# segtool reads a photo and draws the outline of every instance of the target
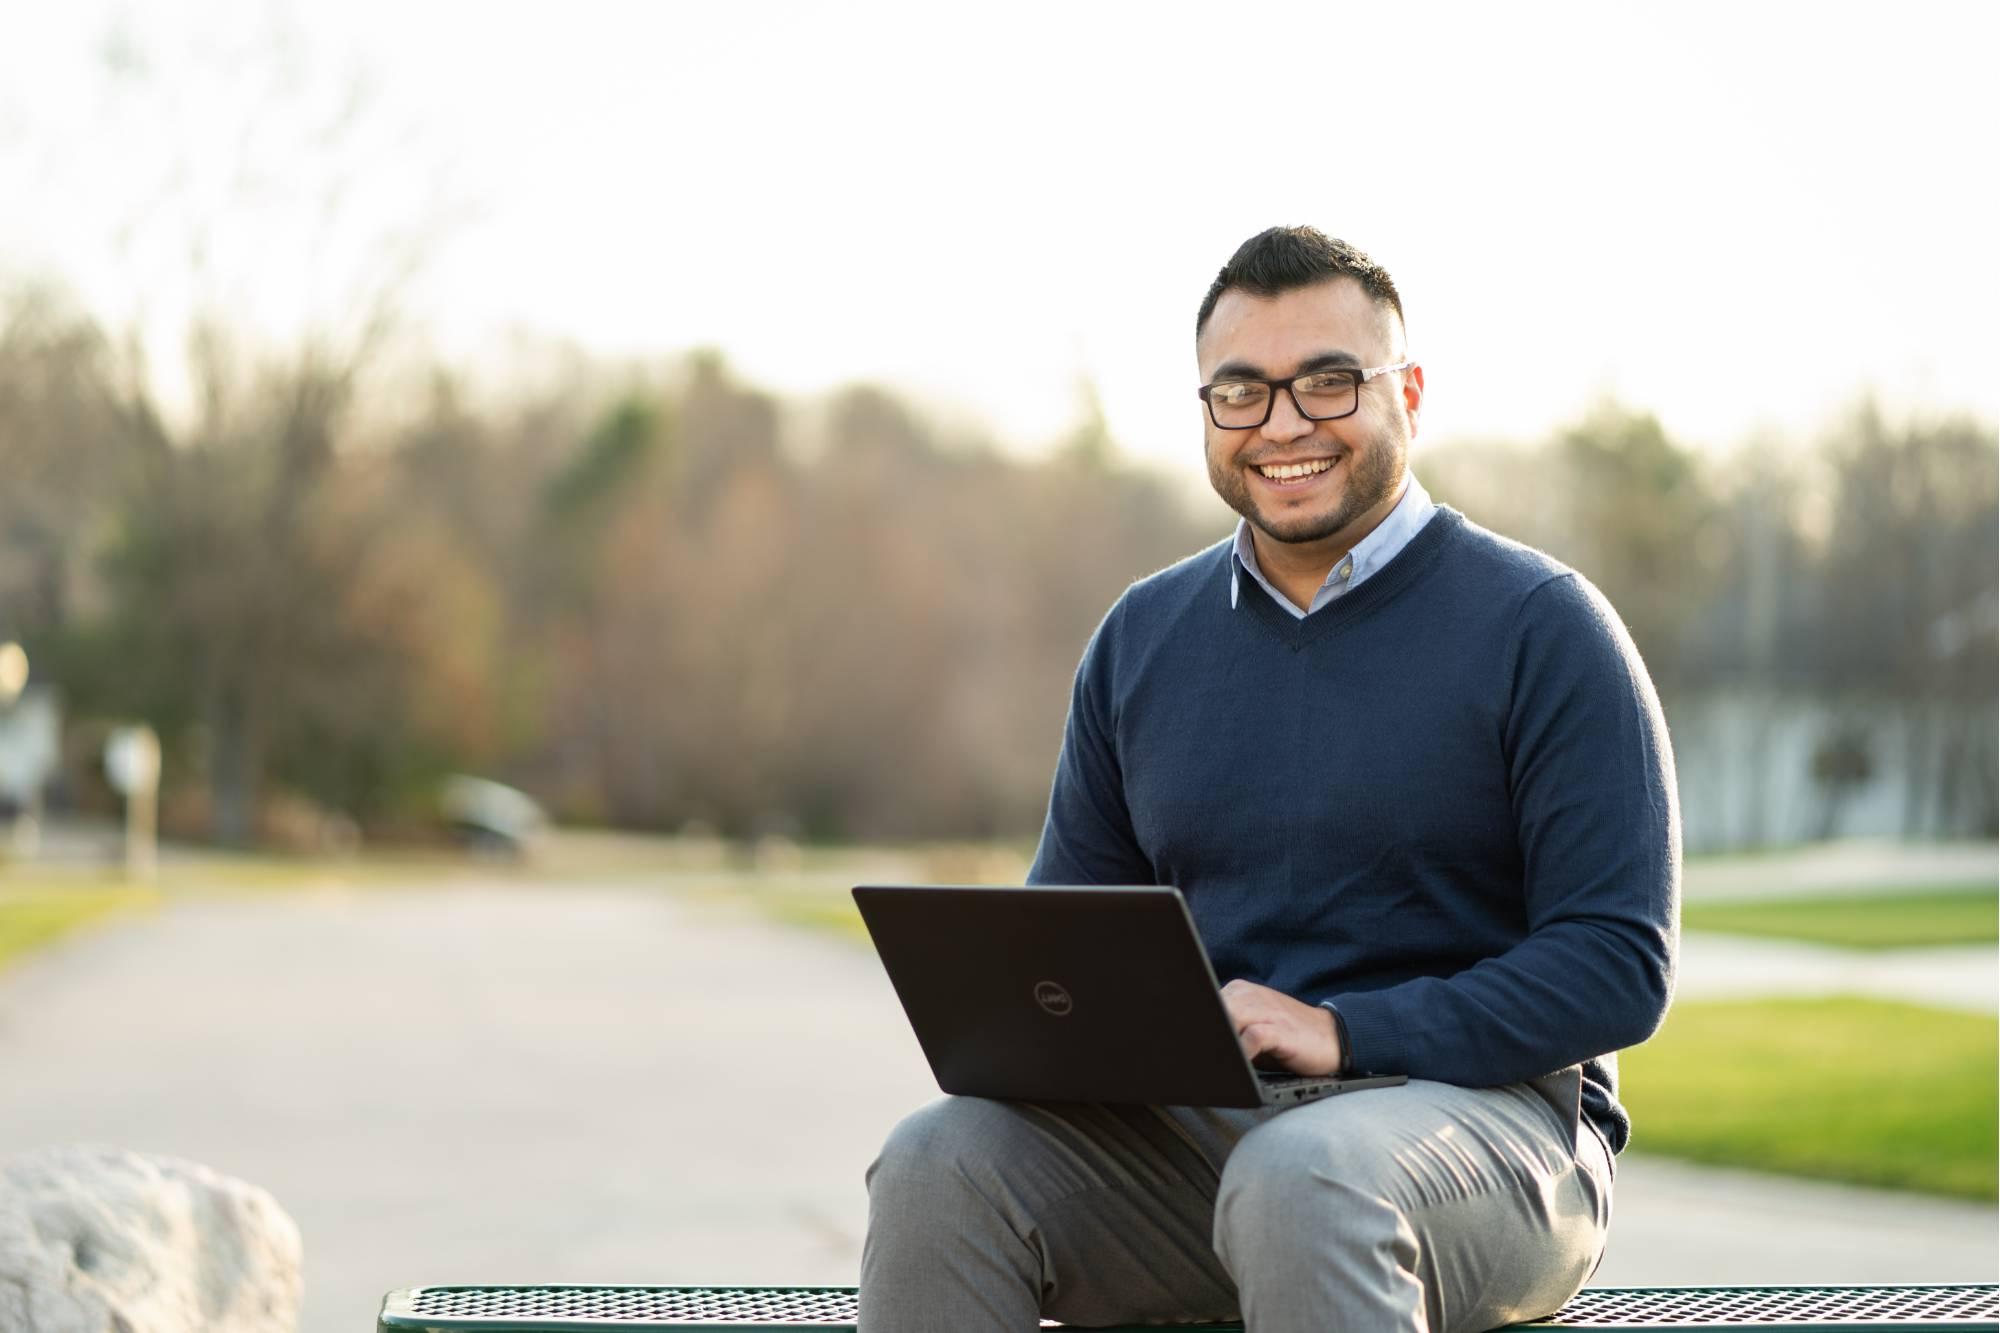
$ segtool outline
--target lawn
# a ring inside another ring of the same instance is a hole
[[[1689,930],[1782,938],[1859,949],[1876,949],[1990,943],[2000,940],[2000,891],[1988,883],[1953,888],[1685,904],[1682,924]]]
[[[1634,1116],[1634,1150],[1690,1160],[1992,1201],[1996,1198],[1996,1045],[2000,1045],[2000,1022],[1996,1018],[1859,998],[1826,998],[1678,1004],[1655,1039],[1621,1055],[1621,1097]]]
[[[793,882],[778,881],[758,886],[753,899],[767,915],[785,924],[832,931],[864,945],[869,945],[868,933],[850,894],[843,890],[830,890],[826,887]]]
[[[149,890],[97,883],[82,883],[57,889],[0,889],[0,970],[16,958],[96,919],[118,912],[148,906],[156,900]]]

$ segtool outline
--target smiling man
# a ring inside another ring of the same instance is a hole
[[[1207,459],[1211,484],[1242,518],[1237,537],[1238,556],[1298,615],[1307,613],[1360,581],[1343,561],[1399,507],[1409,478],[1405,460],[1422,400],[1423,369],[1411,360],[1364,366],[1356,348],[1400,356],[1403,339],[1399,304],[1382,305],[1358,279],[1259,294],[1255,288],[1227,286],[1213,293],[1202,309],[1197,346],[1210,379],[1200,391],[1210,413]],[[1433,508],[1419,492],[1403,540],[1427,519]],[[1379,388],[1363,410],[1363,388],[1386,376],[1387,402]],[[1398,301],[1384,274],[1377,282],[1389,302]]]
[[[1254,236],[1224,267],[1199,308],[1196,344],[1209,479],[1241,519],[1234,537],[1128,588],[1085,647],[1032,881],[1047,884],[1176,884],[1186,897],[1247,1054],[1298,1073],[1408,1074],[1407,1085],[1351,1092],[1287,1110],[1022,1104],[947,1097],[902,1122],[870,1172],[870,1227],[862,1265],[861,1327],[869,1333],[940,1329],[1024,1333],[1044,1317],[1099,1326],[1243,1317],[1252,1333],[1480,1330],[1553,1312],[1579,1288],[1602,1255],[1615,1158],[1631,1133],[1617,1094],[1615,1051],[1648,1037],[1666,1012],[1677,937],[1679,830],[1670,748],[1650,679],[1615,613],[1581,576],[1432,502],[1407,467],[1425,390],[1393,281],[1362,253],[1307,227]]]

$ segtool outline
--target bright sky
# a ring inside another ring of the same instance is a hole
[[[1192,312],[1214,272],[1241,239],[1273,222],[1310,222],[1360,245],[1397,275],[1429,382],[1424,438],[1541,434],[1610,391],[1696,445],[1730,446],[1761,427],[1808,431],[1871,385],[1894,406],[1999,412],[1991,69],[2000,5],[1954,4],[1430,4],[1219,6],[892,3],[507,5],[379,0],[271,7],[229,2],[46,5],[0,1],[0,265],[62,274],[99,312],[170,328],[189,288],[180,233],[142,222],[118,250],[117,225],[155,197],[210,201],[210,265],[243,312],[279,330],[350,300],[355,248],[390,226],[438,215],[434,195],[475,205],[424,267],[410,304],[448,356],[482,358],[521,325],[621,355],[716,345],[754,382],[810,394],[861,378],[887,383],[1027,449],[1046,445],[1076,421],[1080,377],[1096,382],[1115,437],[1130,454],[1200,477]],[[358,68],[376,90],[360,129],[326,151],[352,169],[346,201],[314,242],[300,194],[332,177],[267,160],[248,198],[225,166],[320,114]],[[105,74],[105,50],[151,74],[121,83]]]

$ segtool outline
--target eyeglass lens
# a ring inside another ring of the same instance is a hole
[[[1346,371],[1329,371],[1303,375],[1292,381],[1290,386],[1298,409],[1302,415],[1312,419],[1338,418],[1353,413],[1358,407],[1359,378]],[[1260,425],[1268,418],[1274,390],[1269,384],[1252,381],[1231,381],[1212,384],[1208,397],[1210,410],[1217,425],[1224,428],[1246,428]]]

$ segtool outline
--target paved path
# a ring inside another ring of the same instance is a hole
[[[579,885],[535,889],[477,886],[392,892],[325,892],[189,901],[82,936],[0,975],[0,1152],[91,1140],[196,1159],[269,1188],[300,1222],[308,1250],[306,1333],[344,1333],[368,1326],[382,1290],[424,1281],[851,1282],[865,1207],[859,1176],[887,1124],[935,1090],[873,956],[841,940],[771,927],[731,909],[652,892]],[[1599,1284],[1995,1280],[1996,1210],[1628,1158],[1622,1163],[1617,1228]]]
[[[2000,951],[1990,945],[1960,946],[1868,952],[1795,942],[1689,932],[1683,938],[1676,991],[1676,999],[1729,999],[1768,995],[1861,995],[1981,1013],[2000,1013]]]
[[[1817,896],[1847,892],[1875,893],[1898,888],[1911,890],[1995,883],[2000,877],[2000,846],[1992,842],[1909,843],[1894,840],[1848,839],[1774,852],[1691,858],[1685,866],[1685,889],[1690,902],[1781,896]]]

